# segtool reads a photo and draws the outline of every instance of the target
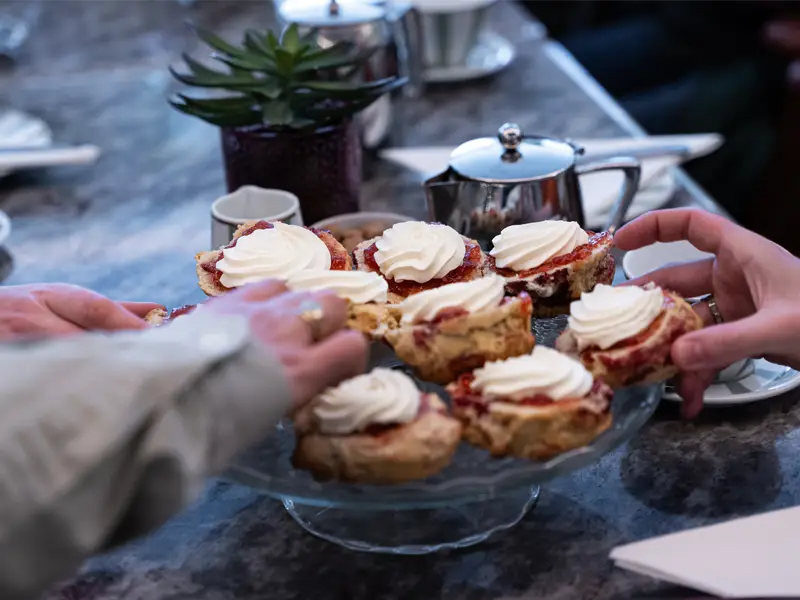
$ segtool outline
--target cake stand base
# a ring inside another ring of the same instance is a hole
[[[507,494],[499,498],[438,508],[397,510],[361,510],[319,507],[300,504],[288,499],[282,500],[287,511],[298,524],[311,534],[349,549],[358,551],[402,555],[418,555],[471,546],[484,541],[494,534],[514,527],[535,505],[541,492],[538,486]]]

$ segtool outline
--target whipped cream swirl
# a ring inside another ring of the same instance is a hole
[[[613,287],[599,283],[592,292],[582,293],[580,300],[571,303],[568,324],[581,350],[590,346],[606,349],[645,330],[658,316],[663,308],[664,297],[661,289],[651,285],[644,288],[635,286]]]
[[[313,411],[318,421],[321,432],[330,435],[344,435],[361,431],[374,424],[405,424],[415,419],[420,408],[421,394],[413,380],[402,372],[384,368],[377,368],[370,372],[345,381],[337,386],[327,390],[317,397]]]
[[[505,279],[496,274],[492,274],[486,277],[466,282],[459,282],[420,292],[405,299],[399,306],[402,315],[401,322],[406,323],[416,323],[428,321],[432,321],[441,310],[449,308],[459,308],[472,313],[499,306],[504,297],[505,291]]]
[[[384,276],[395,281],[411,281],[423,283],[444,277],[463,263],[466,247],[463,237],[456,231],[445,225],[411,221],[397,224],[385,231],[376,242],[377,250],[374,256],[377,264]]]
[[[556,401],[584,397],[590,392],[593,384],[593,378],[590,372],[578,361],[553,349],[537,345],[531,354],[488,363],[483,367],[474,371],[474,380],[471,386],[486,396],[496,397],[500,400],[514,401],[538,395],[544,395]]]
[[[340,297],[357,304],[376,303],[387,303],[388,284],[385,279],[375,272],[358,271],[318,270],[304,270],[296,273],[289,277],[286,283],[291,290],[314,291],[330,290]]]
[[[233,288],[272,278],[285,279],[302,270],[308,269],[329,270],[331,265],[331,255],[325,243],[313,232],[303,227],[276,222],[271,229],[259,229],[239,238],[235,247],[222,250],[222,257],[215,266],[222,274],[220,281],[223,286]]]
[[[493,248],[489,254],[495,258],[496,265],[501,268],[508,268],[518,272],[536,268],[552,258],[570,253],[579,246],[588,243],[589,235],[575,222],[550,220],[506,227],[500,234],[493,239]]]

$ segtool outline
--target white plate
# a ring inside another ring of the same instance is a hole
[[[713,254],[700,251],[687,241],[664,243],[658,242],[651,245],[627,252],[623,257],[622,262],[623,270],[627,277],[631,279],[644,275],[665,266],[698,261],[713,257]]]
[[[46,147],[52,144],[52,132],[47,124],[40,119],[29,114],[14,109],[6,108],[0,110],[0,148],[23,148],[27,147],[34,148]],[[8,175],[9,171],[0,170],[0,177]]]
[[[5,242],[9,236],[11,231],[11,223],[9,217],[2,211],[0,211],[0,246],[2,246]]]
[[[739,380],[715,383],[708,388],[704,395],[704,404],[712,406],[730,406],[747,403],[777,396],[793,390],[800,385],[800,372],[788,367],[775,364],[763,359],[755,359],[753,363],[753,368],[749,375]],[[671,386],[667,385],[664,395],[664,399],[680,401],[679,397]]]
[[[508,67],[517,55],[513,44],[505,38],[492,32],[485,32],[481,36],[475,48],[469,52],[465,65],[460,66],[430,68],[425,71],[424,78],[427,83],[443,83],[469,81],[489,76],[497,73]]]

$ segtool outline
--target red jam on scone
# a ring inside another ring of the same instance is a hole
[[[582,230],[577,223],[565,221],[543,221],[532,223],[509,226],[493,239],[493,247],[487,259],[488,267],[506,278],[509,291],[515,293],[525,290],[535,299],[537,316],[547,317],[568,313],[570,301],[579,298],[581,293],[592,290],[597,283],[612,283],[615,271],[615,263],[610,253],[612,238],[610,233],[594,233]]]
[[[389,282],[390,302],[398,302],[411,295],[447,284],[472,280],[481,276],[485,257],[478,243],[462,236],[452,228],[441,224],[410,221],[397,224],[383,232],[382,236],[360,243],[355,250],[355,261],[358,269],[380,273]]]
[[[472,444],[486,449],[496,456],[512,456],[537,460],[545,459],[568,450],[586,445],[611,424],[610,403],[613,391],[601,380],[596,378],[579,362],[550,348],[536,346],[531,354],[489,363],[471,373],[465,374],[447,388],[452,398],[454,415],[465,424],[464,438]]]
[[[599,284],[593,292],[583,294],[580,300],[572,303],[567,328],[555,344],[562,351],[577,357],[596,377],[601,377],[614,388],[637,384],[663,381],[677,374],[677,369],[671,361],[671,346],[681,335],[702,328],[702,321],[685,300],[673,293],[650,284],[644,287],[630,286],[613,287]]]
[[[480,366],[489,361],[498,360],[530,352],[535,342],[531,329],[532,304],[529,296],[524,293],[517,297],[506,297],[504,279],[494,273],[485,277],[466,282],[453,283],[412,295],[396,306],[400,315],[399,326],[385,334],[385,338],[400,359],[412,367],[421,379],[441,384],[450,383],[462,373]]]
[[[352,265],[351,257],[329,232],[277,222],[258,221],[245,224],[239,228],[230,244],[218,250],[201,253],[196,257],[198,274],[203,291],[210,295],[216,295],[237,287],[272,278],[285,280],[298,271],[309,269],[336,270],[349,270]]]

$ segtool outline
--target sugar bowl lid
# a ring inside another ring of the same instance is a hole
[[[464,143],[453,151],[450,158],[450,168],[466,179],[489,183],[518,183],[536,180],[557,175],[575,164],[576,154],[583,151],[564,141],[538,136],[525,136],[518,124],[506,123],[499,130],[496,138],[480,138]]]
[[[361,1],[351,0],[287,0],[280,5],[279,12],[281,19],[285,22],[311,27],[322,27],[354,25],[381,20],[385,18],[385,10],[379,6]]]

